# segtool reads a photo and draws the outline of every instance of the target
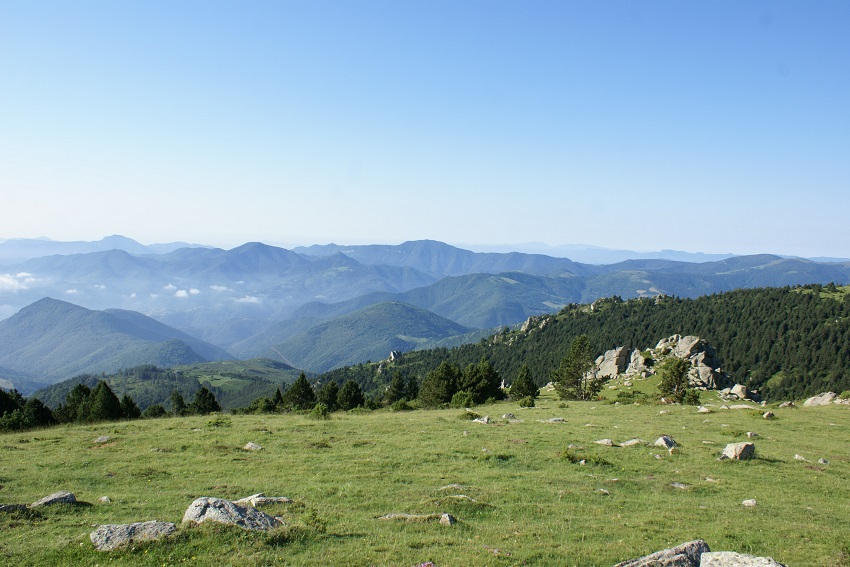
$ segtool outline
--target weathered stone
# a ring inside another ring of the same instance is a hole
[[[811,407],[815,406],[828,405],[834,402],[838,395],[833,392],[827,392],[808,398],[803,404],[804,407]]]
[[[634,438],[629,440],[628,440],[621,443],[621,447],[630,447],[640,445],[647,443],[643,440],[638,438]]]
[[[672,438],[667,435],[663,435],[657,439],[654,445],[658,447],[662,447],[668,449],[668,450],[677,446],[678,445]]]
[[[755,452],[755,447],[753,443],[747,442],[735,443],[727,444],[723,451],[723,457],[735,460],[744,460],[752,458]]]
[[[613,441],[611,439],[605,438],[606,439],[601,439],[594,442],[598,444],[610,447],[614,445]]]
[[[74,494],[66,491],[59,491],[43,498],[31,504],[30,507],[33,508],[50,505],[59,504],[73,504],[78,503]]]
[[[710,551],[708,544],[702,540],[694,540],[696,541],[687,542],[673,548],[662,550],[643,557],[622,562],[615,565],[614,567],[700,567],[700,558],[702,554]]]
[[[110,441],[111,437],[109,436],[103,435],[105,436],[100,436],[95,439],[93,443],[100,444],[105,443],[109,441]]]
[[[456,523],[456,519],[451,515],[447,513],[442,513],[440,517],[439,523],[442,525],[451,526]]]
[[[216,498],[203,497],[195,500],[186,511],[182,519],[183,523],[199,523],[210,521],[230,525],[235,525],[247,530],[261,530],[266,531],[282,525],[281,521],[252,507],[245,507],[228,500]]]
[[[439,514],[418,514],[396,513],[389,513],[377,518],[380,520],[401,521],[411,523],[422,523],[426,522],[437,521],[442,525],[450,526],[454,525],[457,521],[453,516],[447,513]]]
[[[516,418],[516,416],[514,414],[510,413],[507,413],[502,415],[502,419],[511,420],[517,419]]]
[[[749,399],[749,392],[746,386],[741,384],[735,384],[732,388],[730,394],[737,396],[740,400],[745,400]]]
[[[685,359],[690,358],[698,352],[705,343],[697,336],[686,336],[681,338],[673,349],[672,354],[677,357]]]
[[[477,418],[472,420],[473,422],[483,424],[488,424],[492,423],[492,421],[489,416],[482,416],[484,417]]]
[[[98,502],[102,503],[107,504],[112,502],[110,498],[107,496],[100,496],[102,497],[98,498]]]
[[[18,512],[27,510],[27,506],[23,504],[0,504],[0,513]]]
[[[176,532],[176,526],[172,523],[152,521],[138,523],[101,525],[90,535],[90,539],[98,551],[108,551],[137,542],[157,540]]]
[[[243,448],[243,450],[254,451],[261,451],[265,448],[253,442],[248,442]]]
[[[829,462],[828,460],[824,458],[820,458],[818,461],[818,463],[822,465],[826,465],[830,463]]]
[[[700,559],[700,567],[785,567],[784,565],[769,557],[759,557],[751,555],[725,551],[720,552],[709,552],[703,553]]]
[[[711,409],[703,406],[700,406],[697,411],[697,413],[705,414],[707,413],[711,413],[712,411]]]
[[[626,361],[629,351],[627,347],[617,347],[606,352],[596,360],[597,370],[596,377],[609,378],[614,377],[623,372],[626,367]]]
[[[795,407],[795,404],[794,403],[790,401],[785,401],[787,402],[783,402],[777,407],[782,408],[790,408]]]
[[[810,462],[808,459],[801,455],[797,454],[795,454],[794,457],[795,460],[805,462]]]
[[[775,418],[775,414],[773,412],[769,411],[768,411],[764,413],[762,417],[769,420]]]
[[[756,507],[758,502],[754,499],[747,499],[742,502],[743,507]]]
[[[755,439],[759,438],[759,435],[757,433],[750,431],[749,430],[746,434],[747,437],[751,439]]]
[[[646,370],[646,361],[640,350],[634,349],[631,354],[629,362],[625,372],[628,375],[637,375]]]

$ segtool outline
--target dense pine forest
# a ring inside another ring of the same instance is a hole
[[[334,370],[319,377],[319,382],[356,380],[368,395],[379,396],[395,373],[408,382],[412,377],[418,381],[445,361],[462,368],[486,358],[507,383],[511,383],[523,365],[527,364],[537,385],[544,385],[575,337],[586,334],[596,355],[618,346],[646,349],[655,346],[659,339],[675,334],[698,335],[715,347],[723,368],[734,380],[759,390],[765,399],[798,398],[828,390],[841,392],[850,388],[850,288],[830,284],[799,287],[744,289],[690,299],[669,297],[622,300],[616,297],[597,301],[592,305],[569,305],[556,315],[533,319],[526,330],[505,330],[489,339],[451,349],[436,349],[406,353],[398,360],[363,364]]]

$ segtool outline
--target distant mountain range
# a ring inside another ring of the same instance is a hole
[[[161,254],[188,247],[207,247],[203,245],[178,242],[144,245],[132,239],[119,235],[113,235],[97,241],[57,241],[44,238],[38,239],[10,239],[0,240],[0,264],[24,261],[33,258],[52,255],[80,254],[111,250],[121,250],[134,254]]]
[[[232,358],[230,354],[218,347],[208,344],[138,313],[121,310],[92,311],[63,301],[45,298],[28,306],[13,316],[0,322],[0,376],[15,385],[27,390],[38,384],[50,384],[78,374],[110,372],[143,364],[155,364],[166,366]],[[8,376],[4,375],[3,369],[8,370]]]
[[[632,259],[612,264],[594,265],[542,254],[475,252],[423,239],[398,245],[316,246],[291,250],[254,242],[229,250],[187,246],[162,253],[132,252],[117,248],[81,253],[35,257],[0,268],[0,318],[0,329],[11,329],[0,337],[0,378],[17,385],[29,380],[48,382],[70,378],[73,372],[103,372],[140,363],[172,364],[197,360],[269,356],[312,372],[385,356],[391,351],[476,339],[490,329],[518,324],[530,316],[555,312],[570,303],[585,303],[614,295],[627,298],[666,295],[691,298],[733,289],[818,283],[850,284],[850,262],[821,262],[770,255],[736,256],[700,263],[661,259]],[[134,241],[115,236],[100,241],[97,246],[120,245],[127,249]],[[145,345],[122,338],[112,346],[119,328]],[[40,313],[44,324],[15,326],[36,319]]]

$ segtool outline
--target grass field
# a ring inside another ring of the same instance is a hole
[[[462,410],[334,414],[329,421],[317,421],[301,415],[191,417],[54,428],[0,436],[0,503],[28,503],[58,490],[68,490],[90,505],[49,507],[38,513],[0,514],[0,563],[8,565],[390,565],[407,567],[431,560],[438,566],[491,565],[607,565],[701,537],[713,548],[769,556],[791,566],[850,566],[850,406],[775,409],[776,420],[764,420],[758,411],[714,409],[712,414],[698,414],[695,407],[573,402],[566,405],[545,395],[536,408],[520,410],[508,401],[475,409],[498,420],[488,426],[460,418]],[[293,498],[294,503],[263,509],[284,518],[287,526],[266,534],[212,525],[181,527],[173,538],[110,553],[95,552],[88,535],[100,524],[156,520],[179,522],[191,501],[203,495],[237,499],[257,492]],[[744,462],[716,461],[726,443],[745,440],[747,430],[756,432],[757,459]],[[459,520],[452,528],[433,523],[402,523],[376,519],[391,512],[417,514],[449,512]],[[610,437],[616,444],[637,437],[651,443],[665,433],[681,444],[674,454],[652,446],[604,447],[594,441]],[[252,453],[241,449],[250,440],[265,447]],[[509,411],[523,421],[517,424],[498,419]],[[111,435],[110,442],[97,446],[92,440],[101,435]],[[742,507],[742,500],[755,498],[756,508]],[[552,417],[565,417],[565,423],[540,423]],[[97,502],[104,495],[113,501],[107,505]]]

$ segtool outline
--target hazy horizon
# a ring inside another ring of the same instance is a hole
[[[154,0],[142,3],[7,2],[0,5],[0,57],[6,88],[0,91],[0,225],[6,237],[91,241],[120,233],[144,243],[183,241],[229,248],[252,240],[278,245],[397,243],[428,238],[463,247],[544,242],[553,247],[579,243],[619,250],[849,257],[850,153],[850,33],[850,4],[842,1],[680,3],[662,0],[623,4],[540,1],[526,3],[474,0],[404,3],[380,1],[252,2]]]

